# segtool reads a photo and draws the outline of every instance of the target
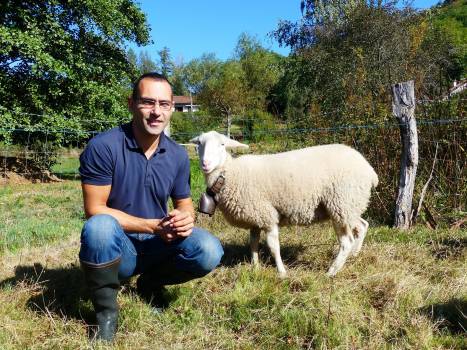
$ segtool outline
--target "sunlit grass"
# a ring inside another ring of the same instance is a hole
[[[467,300],[466,232],[459,230],[433,231],[420,226],[407,233],[384,227],[371,227],[361,254],[356,258],[350,259],[335,279],[324,276],[338,245],[330,225],[321,225],[308,228],[286,228],[281,231],[281,251],[289,273],[289,279],[279,280],[274,265],[263,240],[260,251],[262,266],[256,270],[249,264],[248,232],[227,225],[218,212],[211,218],[200,214],[197,224],[220,236],[225,252],[221,266],[208,276],[182,285],[169,287],[170,308],[162,315],[153,315],[149,307],[135,295],[133,280],[124,286],[119,296],[121,311],[119,332],[114,347],[99,346],[95,348],[138,349],[460,349],[467,347],[465,335]],[[1,237],[0,265],[0,349],[89,349],[86,321],[92,320],[92,309],[86,295],[77,257],[79,246],[79,233],[83,222],[80,186],[78,180],[54,184],[9,186],[0,188],[0,231]],[[200,191],[204,184],[197,183]]]

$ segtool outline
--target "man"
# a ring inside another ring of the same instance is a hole
[[[135,83],[132,95],[128,100],[128,105],[133,117],[131,122],[98,135],[91,140],[80,157],[80,168],[85,214],[88,219],[82,230],[79,257],[96,315],[98,328],[95,338],[109,341],[113,340],[116,332],[118,315],[117,294],[120,280],[139,274],[137,288],[140,295],[157,307],[164,307],[162,290],[164,285],[181,283],[206,275],[218,265],[223,254],[219,240],[206,231],[194,227],[194,210],[190,194],[190,165],[186,150],[162,133],[171,118],[173,102],[172,88],[165,77],[156,73],[143,74]],[[168,212],[167,201],[170,196],[175,210]]]

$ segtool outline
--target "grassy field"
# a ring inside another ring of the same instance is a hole
[[[324,274],[337,248],[336,240],[329,225],[284,229],[281,234],[282,252],[290,277],[280,281],[264,243],[261,248],[262,267],[254,270],[249,263],[248,235],[246,231],[232,228],[217,214],[212,218],[199,216],[197,224],[217,234],[224,245],[225,253],[221,266],[205,278],[169,288],[171,303],[169,309],[161,315],[152,314],[149,307],[136,296],[133,280],[122,288],[119,298],[121,307],[120,328],[115,344],[108,346],[89,343],[87,322],[92,319],[92,308],[85,291],[77,257],[80,231],[83,219],[79,181],[66,181],[61,183],[0,186],[0,349],[79,349],[102,348],[131,349],[467,349],[467,293],[466,232],[459,230],[429,230],[420,226],[405,234],[385,227],[371,227],[361,254],[348,262],[335,279],[328,279]],[[193,172],[193,185],[196,198],[204,187],[199,173]]]

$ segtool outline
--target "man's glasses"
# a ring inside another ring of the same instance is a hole
[[[171,101],[161,100],[163,101],[159,101],[152,99],[144,98],[140,98],[136,101],[138,101],[138,105],[140,108],[147,109],[154,109],[158,105],[160,109],[164,111],[168,111],[171,110],[172,106],[172,102]]]

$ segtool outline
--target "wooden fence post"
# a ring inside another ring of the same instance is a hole
[[[412,205],[413,194],[418,163],[418,139],[416,122],[414,114],[415,110],[414,81],[411,81],[399,83],[392,85],[393,102],[392,106],[394,116],[398,121],[400,129],[402,148],[400,172],[399,186],[395,209],[394,227],[405,230],[410,227],[413,210]]]

